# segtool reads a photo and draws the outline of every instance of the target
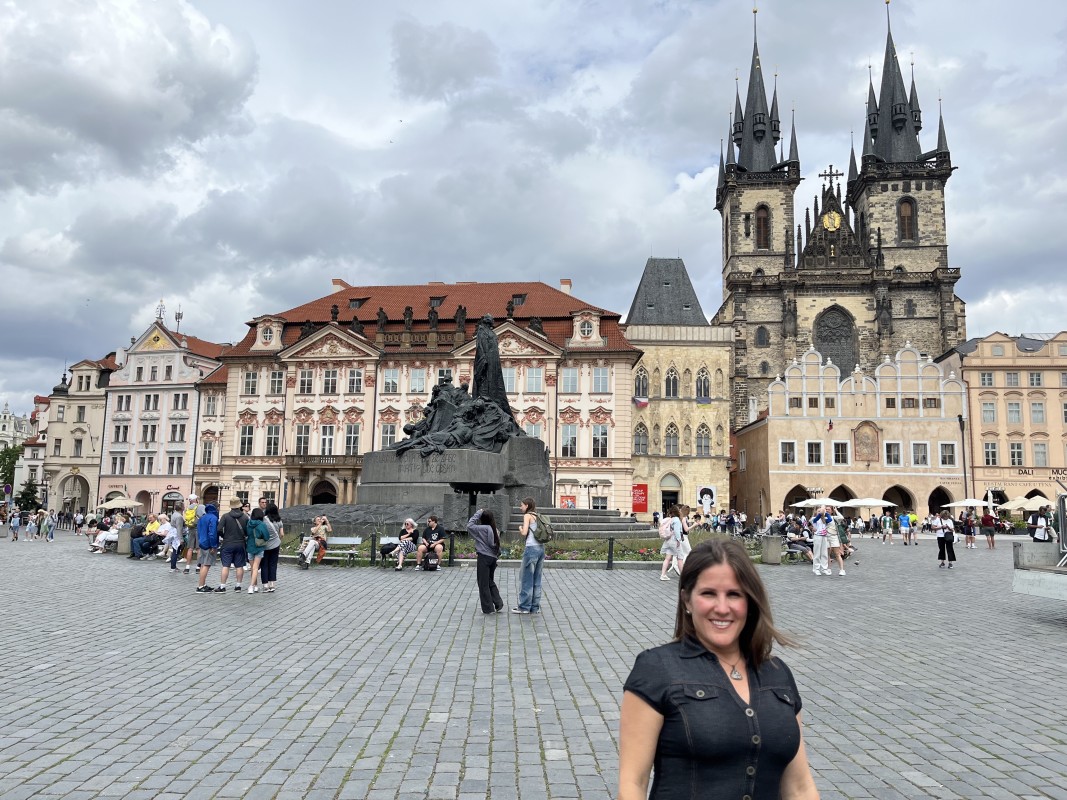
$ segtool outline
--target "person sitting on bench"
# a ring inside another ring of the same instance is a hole
[[[422,569],[424,555],[432,548],[436,553],[439,563],[443,556],[445,531],[439,525],[439,521],[436,515],[429,515],[427,525],[422,534],[422,541],[417,547],[416,569]]]
[[[317,563],[321,563],[327,549],[328,535],[332,533],[332,527],[327,517],[324,515],[314,518],[309,537],[303,548],[298,555],[298,562],[305,568],[309,567],[313,560]]]
[[[399,544],[395,551],[397,555],[397,563],[395,570],[400,572],[403,568],[403,564],[405,556],[416,552],[417,548],[418,533],[415,522],[412,518],[406,518],[403,524],[403,529],[399,536]]]

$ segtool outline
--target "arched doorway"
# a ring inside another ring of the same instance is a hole
[[[326,480],[319,480],[313,487],[311,491],[311,504],[335,504],[337,501],[337,492],[333,484]]]
[[[1029,492],[1026,495],[1027,498],[1031,498],[1040,497],[1048,500],[1048,498],[1044,491],[1039,489],[1034,489]]]
[[[200,500],[203,505],[212,504],[218,507],[219,491],[219,487],[214,485],[204,487]]]
[[[989,497],[996,506],[1000,506],[1008,502],[1009,499],[1006,493],[1001,489],[989,489],[988,491]]]
[[[840,306],[834,305],[827,309],[818,316],[813,327],[813,346],[824,359],[829,358],[839,368],[842,375],[850,375],[857,364],[857,341],[855,324],[851,315]]]
[[[804,501],[809,499],[809,494],[806,487],[801,485],[796,485],[786,493],[784,501],[784,509],[788,514],[795,503]],[[776,511],[776,508],[770,511]]]
[[[124,493],[120,491],[110,491],[106,496],[103,501],[105,503],[109,501],[118,497],[125,497]]]
[[[857,498],[857,496],[850,488],[845,485],[839,485],[831,491],[829,497],[834,500],[845,502]]]
[[[87,480],[82,475],[71,475],[63,480],[60,490],[61,504],[63,511],[73,514],[80,512],[84,514],[88,508],[90,487]]]
[[[914,496],[905,488],[899,485],[895,485],[883,492],[882,499],[894,504],[898,513],[905,510],[910,511],[914,511],[916,507]]]
[[[150,492],[146,490],[141,490],[134,498],[140,505],[136,512],[147,514],[148,513],[154,513],[157,509],[152,508],[152,496]]]
[[[672,505],[676,505],[679,501],[682,486],[680,480],[673,473],[667,473],[661,480],[659,485],[661,498],[660,508],[661,512],[665,514]]]
[[[953,502],[952,495],[943,487],[939,486],[930,493],[928,500],[929,513],[933,514],[938,513],[942,510],[945,505]]]
[[[164,494],[162,498],[162,510],[168,515],[174,512],[175,503],[185,500],[180,492],[171,491]]]

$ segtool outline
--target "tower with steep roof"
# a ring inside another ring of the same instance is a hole
[[[753,47],[745,105],[741,106],[739,88],[735,93],[735,107],[728,136],[725,160],[721,155],[715,206],[722,218],[723,304],[714,318],[714,324],[733,325],[736,337],[732,386],[735,419],[748,405],[748,380],[757,364],[750,363],[749,344],[756,328],[748,317],[748,297],[754,285],[778,277],[793,265],[794,193],[801,180],[799,154],[795,124],[791,126],[788,158],[781,160],[776,153],[776,147],[782,138],[776,75],[769,106],[756,32],[754,28]]]
[[[754,419],[766,405],[767,387],[793,360],[814,347],[846,376],[856,370],[867,372],[908,345],[933,357],[965,338],[965,309],[953,292],[960,271],[949,267],[945,218],[945,185],[953,170],[943,120],[939,119],[937,145],[925,152],[918,137],[923,125],[915,77],[907,89],[889,29],[879,92],[872,75],[862,132],[851,151],[846,174],[831,166],[819,172],[821,186],[808,210],[794,212],[793,197],[801,178],[795,124],[790,132],[789,157],[775,159],[775,144],[781,140],[776,89],[768,110],[758,47],[755,42],[745,108],[737,91],[725,157],[721,156],[715,204],[723,219],[723,303],[712,322],[733,327],[735,346],[731,380],[732,422],[735,428]]]

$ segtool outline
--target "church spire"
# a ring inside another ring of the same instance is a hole
[[[720,156],[717,188],[720,189],[725,185],[725,172],[723,150],[723,143],[720,139]]]
[[[727,150],[726,165],[727,167],[736,166],[737,163],[735,155],[734,142],[732,138],[727,138]]]
[[[887,18],[887,40],[877,106],[877,121],[871,132],[874,137],[874,153],[887,163],[901,163],[914,162],[921,154],[913,110],[905,87],[890,26]],[[869,120],[872,109],[868,107]]]
[[[921,116],[921,112],[914,76],[914,62],[912,62],[912,67],[911,84],[909,100],[912,112],[912,117],[916,132],[921,131],[922,127]]]
[[[949,149],[942,115],[939,108],[938,139],[936,153],[948,153]]]
[[[789,156],[788,161],[796,164],[798,169],[800,164],[798,150],[797,136],[795,126],[795,111],[792,116],[791,126],[790,143]]]
[[[850,148],[850,161],[847,181],[849,185],[858,178],[858,171],[854,145],[854,143]]]
[[[735,145],[740,146],[743,139],[743,126],[744,114],[742,110],[739,94],[739,90],[735,79],[735,107],[733,115],[732,134],[732,140]]]
[[[768,109],[766,93],[757,41],[754,29],[754,40],[747,95],[742,121],[742,136],[739,147],[738,165],[749,172],[769,171],[775,164],[774,144],[777,141]]]
[[[778,143],[781,137],[780,132],[780,123],[778,103],[776,83],[777,76],[775,76],[775,83],[773,91],[773,95],[770,113],[772,135],[774,143]]]

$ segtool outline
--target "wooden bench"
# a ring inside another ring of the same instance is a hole
[[[349,566],[354,565],[357,555],[356,547],[362,543],[363,537],[346,537],[336,536],[327,538],[327,548],[321,562],[342,563]],[[311,538],[310,536],[304,536],[301,541],[300,550],[304,549]],[[348,550],[337,550],[347,546]]]

